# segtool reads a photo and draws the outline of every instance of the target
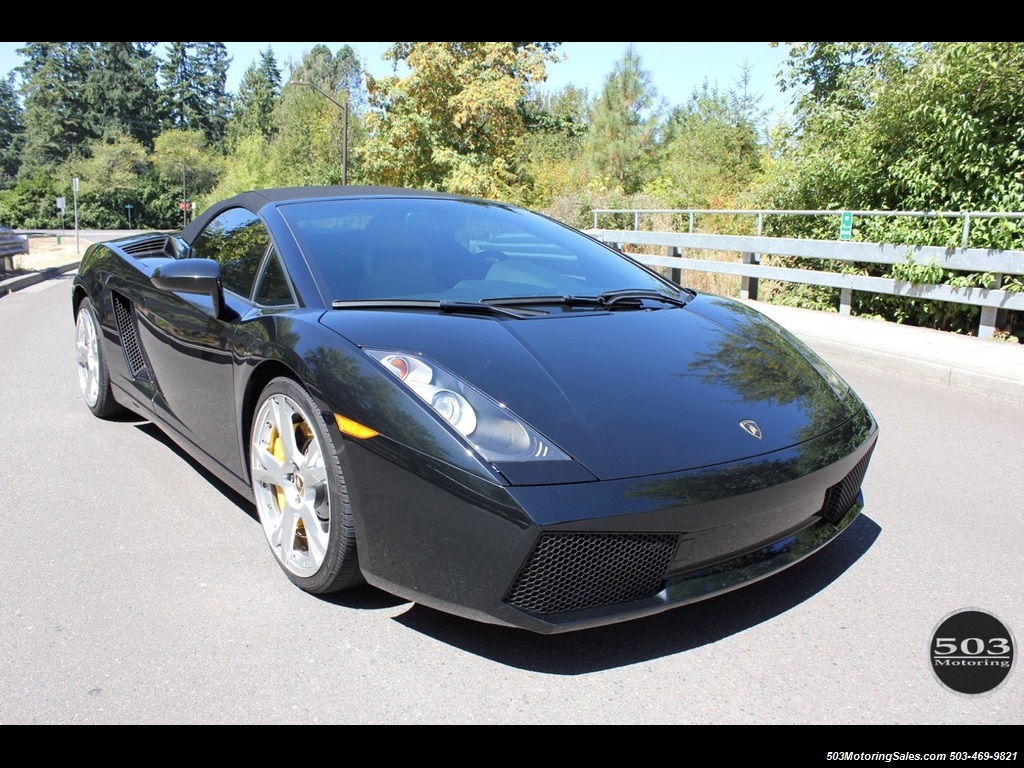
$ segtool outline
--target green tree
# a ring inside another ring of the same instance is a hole
[[[204,42],[198,44],[197,51],[202,77],[200,81],[202,97],[208,106],[207,124],[204,130],[211,144],[221,144],[224,140],[227,124],[231,111],[231,96],[226,89],[228,71],[232,61],[223,42]]]
[[[290,185],[288,177],[275,175],[281,166],[275,161],[276,141],[272,142],[258,133],[251,133],[236,140],[230,154],[225,160],[225,169],[216,186],[203,200],[212,202],[230,197],[247,190]]]
[[[168,54],[160,69],[167,121],[170,127],[186,130],[201,130],[210,143],[216,145],[223,141],[230,110],[230,98],[226,91],[226,77],[231,60],[227,55],[225,43],[211,42],[173,42],[169,44]]]
[[[531,185],[526,173],[526,127],[523,107],[531,85],[545,80],[547,62],[554,60],[554,43],[508,42],[394,42],[384,58],[408,67],[409,75],[368,80],[370,111],[367,116],[369,137],[361,155],[367,180],[391,186],[423,187],[518,202]]]
[[[244,74],[240,85],[238,94],[234,97],[232,113],[227,125],[228,146],[236,147],[242,138],[255,134],[269,140],[275,133],[274,111],[278,103],[281,90],[281,73],[272,49],[268,48],[260,53],[259,62],[251,64]]]
[[[304,55],[303,60],[293,67],[289,83],[306,83],[312,88],[296,84],[283,89],[275,115],[276,135],[267,148],[266,162],[268,167],[261,175],[281,185],[326,185],[341,184],[345,179],[345,168],[347,163],[349,181],[358,180],[360,175],[356,150],[365,136],[358,104],[360,100],[362,66],[351,47],[343,46],[335,56],[326,46],[318,45]],[[243,175],[252,176],[254,169],[251,162],[257,159],[250,156],[245,159],[248,168]]]
[[[176,209],[182,201],[194,202],[200,199],[216,186],[224,162],[217,151],[210,148],[202,131],[198,130],[183,131],[169,130],[157,137],[151,159],[162,181],[169,188],[177,191],[165,201],[168,210]],[[184,215],[183,220],[190,218]]]
[[[53,167],[80,153],[83,145],[92,138],[87,100],[83,85],[86,79],[92,44],[81,42],[31,42],[16,51],[24,58],[24,63],[15,70],[20,76],[19,92],[23,99],[24,109],[25,141],[22,157],[22,172],[30,174]]]
[[[861,68],[840,78],[848,93],[821,103],[800,99],[797,117],[803,128],[771,163],[757,196],[764,208],[854,210],[1019,212],[1024,206],[1024,126],[1018,118],[1024,105],[1024,42],[937,42],[915,44],[887,44],[892,55],[856,65]],[[931,327],[968,332],[976,326],[977,309],[943,302],[916,301],[857,293],[853,311]],[[857,223],[854,237],[872,241],[960,247],[963,222],[939,218],[869,218]],[[1024,228],[1017,220],[975,222],[970,243],[973,247],[1024,248]],[[834,222],[788,220],[770,223],[769,234],[834,238]],[[998,287],[989,275],[944,274],[943,281],[960,286]],[[837,268],[913,281],[903,264],[887,270],[864,264]],[[1002,286],[1014,291],[1024,289],[1015,279]],[[795,48],[796,52],[813,54],[817,49]]]
[[[906,69],[905,55],[911,50],[909,43],[878,42],[789,42],[790,50],[778,83],[783,92],[793,92],[795,111],[805,119],[822,108],[864,109],[870,105],[876,86]],[[771,46],[776,47],[783,43],[773,42]]]
[[[558,91],[547,92],[534,85],[523,108],[527,133],[525,138],[526,176],[532,180],[532,187],[522,202],[533,208],[544,209],[562,220],[576,223],[576,208],[588,207],[580,193],[587,185],[586,172],[582,162],[583,150],[588,130],[589,97],[587,91],[570,85]]]
[[[627,195],[640,191],[644,185],[655,153],[659,127],[660,107],[656,90],[652,85],[650,73],[643,68],[642,59],[631,44],[607,77],[603,89],[590,111],[590,128],[586,149],[586,159],[591,172],[599,179],[607,179],[610,186]]]
[[[735,208],[740,195],[745,192],[761,168],[762,147],[758,137],[765,119],[764,114],[757,106],[757,99],[749,94],[749,71],[745,69],[738,88],[723,92],[705,80],[701,87],[693,90],[688,102],[673,109],[666,123],[657,166],[646,189],[660,196],[668,207],[683,208]]]
[[[154,52],[155,42],[98,42],[88,52],[89,63],[84,84],[91,135],[108,142],[122,136],[129,136],[150,147],[160,128],[159,93],[156,75],[158,62]]]
[[[891,54],[841,78],[844,83],[855,83],[848,94],[820,104],[798,99],[797,117],[803,127],[799,134],[788,136],[759,192],[765,207],[823,209],[1020,211],[1024,125],[1018,120],[1024,97],[1024,42],[938,42],[916,44],[873,44],[878,48],[888,45]],[[866,221],[874,236],[885,234],[878,227],[888,228],[890,236],[925,244],[960,246],[960,226],[934,219]],[[991,247],[1011,247],[1007,234],[1017,230],[1015,224],[996,225],[1004,239],[971,243]],[[817,235],[813,224],[797,234]]]
[[[128,136],[119,136],[107,141],[97,140],[90,148],[89,157],[72,161],[61,167],[67,178],[79,178],[78,213],[80,225],[89,228],[115,229],[127,227],[126,205],[133,205],[133,226],[143,226],[148,217],[145,206],[140,203],[141,196],[140,189],[144,188],[152,169],[147,150],[138,140]],[[63,194],[70,200],[72,192],[69,187]]]
[[[15,188],[0,192],[0,225],[21,228],[58,228],[62,222],[55,206],[55,200],[58,196],[65,195],[65,188],[52,172],[40,170],[34,173],[29,173],[23,170],[19,175]],[[67,178],[69,186],[71,177]]]
[[[935,42],[920,50],[914,67],[890,83],[880,95],[860,133],[870,142],[872,156],[887,170],[878,180],[882,200],[899,201],[904,210],[976,210],[1016,212],[1024,208],[1024,124],[1020,117],[1024,108],[1024,42]],[[1024,246],[1024,227],[1006,222],[987,229],[989,241],[973,240],[974,245],[1007,248]]]
[[[5,79],[0,79],[0,190],[12,185],[19,169],[21,149],[24,138],[24,126],[22,120],[23,111],[18,101],[16,92],[14,88],[13,75]]]
[[[347,45],[343,46],[334,54],[324,44],[318,44],[305,54],[301,62],[291,74],[291,80],[307,82],[314,85],[331,94],[340,102],[349,104],[351,112],[357,114],[363,111],[366,105],[366,90],[364,76],[364,64],[354,49]]]
[[[137,140],[128,136],[118,136],[109,142],[97,143],[93,148],[90,158],[78,163],[76,176],[80,177],[83,183],[105,188],[119,192],[131,191],[138,184],[138,179],[149,171],[151,164],[146,148]]]
[[[345,113],[329,100],[309,89],[294,87],[285,89],[275,117],[279,133],[269,145],[266,161],[270,169],[270,175],[282,185],[340,185],[344,179],[345,147]],[[350,114],[349,126],[350,140],[355,121]]]

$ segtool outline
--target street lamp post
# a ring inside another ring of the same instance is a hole
[[[292,80],[288,85],[293,85],[309,87],[319,93],[341,109],[343,110],[343,176],[342,181],[343,185],[347,185],[348,148],[349,136],[348,124],[349,110],[348,102],[342,104],[327,93],[315,85],[309,82],[300,80]]]

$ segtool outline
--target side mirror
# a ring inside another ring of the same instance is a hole
[[[151,278],[154,286],[160,290],[172,292],[206,296],[212,301],[214,317],[220,317],[224,305],[220,266],[218,262],[208,259],[183,259],[161,265],[154,271]]]

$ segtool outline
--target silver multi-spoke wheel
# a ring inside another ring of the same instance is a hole
[[[112,416],[121,411],[121,407],[114,398],[110,382],[110,377],[103,351],[99,320],[93,305],[88,298],[83,298],[79,305],[76,317],[76,357],[79,385],[84,399],[91,412],[98,417],[104,418]]]
[[[269,385],[259,401],[252,426],[250,457],[253,492],[259,518],[273,553],[293,582],[310,592],[330,592],[347,586],[356,580],[355,551],[347,495],[334,446],[315,404],[305,391],[289,379],[277,379]]]
[[[87,404],[91,408],[95,408],[100,396],[100,381],[101,367],[98,331],[92,313],[84,307],[78,313],[76,324],[76,354],[78,369],[78,376],[80,388]]]

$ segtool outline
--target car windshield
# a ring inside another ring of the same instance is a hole
[[[414,198],[354,198],[292,203],[281,207],[281,212],[329,299],[342,302],[431,301],[466,303],[499,303],[504,299],[598,297],[624,291],[646,292],[653,296],[677,297],[678,288],[576,231],[540,215],[517,208],[483,202]],[[585,304],[570,302],[562,306],[573,307]]]

